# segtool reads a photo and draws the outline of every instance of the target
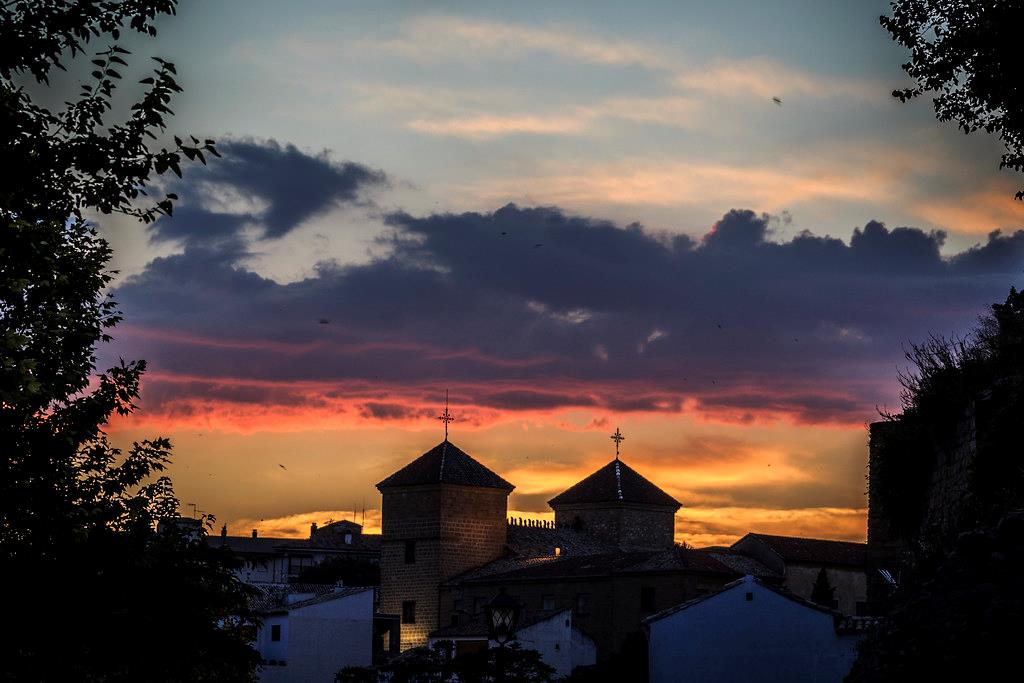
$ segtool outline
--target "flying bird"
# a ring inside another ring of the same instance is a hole
[[[776,105],[781,106],[782,104],[782,99],[776,96],[772,96],[772,100]]]
[[[320,318],[318,321],[319,324],[324,325],[330,324],[330,320],[326,318]]]
[[[543,244],[542,243],[538,243],[534,245],[533,248],[538,248],[543,246]]]
[[[279,464],[279,467],[284,470],[288,470],[287,469],[283,464]]]
[[[716,323],[718,329],[723,329],[723,327],[721,323]]]

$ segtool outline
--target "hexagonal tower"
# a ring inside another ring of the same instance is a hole
[[[554,509],[556,524],[575,527],[624,548],[665,548],[674,545],[674,516],[681,504],[616,457],[617,458],[549,501],[549,505]]]
[[[504,553],[507,533],[507,499],[514,486],[446,440],[376,485],[382,496],[382,527],[380,611],[401,616],[401,649],[425,645],[428,634],[439,626],[439,587],[442,582],[458,574],[496,559]]]

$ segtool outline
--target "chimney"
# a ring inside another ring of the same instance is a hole
[[[312,522],[310,526],[310,540],[313,540],[316,535],[318,530],[318,526],[316,522]]]
[[[257,529],[254,528],[252,531],[252,538],[255,539],[259,536],[258,535]]]

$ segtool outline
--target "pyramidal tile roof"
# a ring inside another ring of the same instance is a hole
[[[635,503],[668,507],[678,510],[682,505],[673,498],[619,459],[615,459],[565,491],[548,501],[552,507],[564,504],[606,503],[613,502]]]
[[[378,489],[401,486],[409,486],[442,483],[500,489],[511,491],[514,486],[464,452],[449,441],[445,440],[376,485]]]

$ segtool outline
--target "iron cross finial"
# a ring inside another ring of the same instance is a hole
[[[622,434],[618,426],[615,433],[610,437],[615,443],[616,451],[616,459],[618,459],[619,455],[620,446],[621,442],[625,440],[625,438]]]
[[[449,398],[448,395],[448,390],[446,390],[445,407],[441,415],[436,418],[444,423],[445,437],[446,442],[448,438],[448,425],[456,419],[451,414],[449,410],[448,403]]]

